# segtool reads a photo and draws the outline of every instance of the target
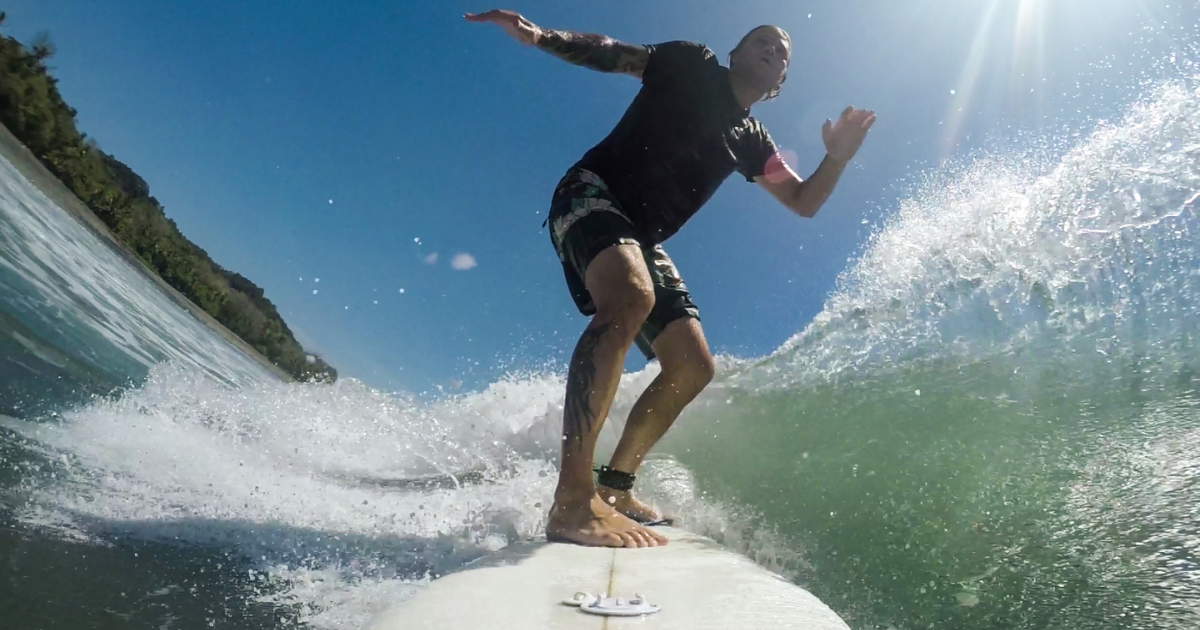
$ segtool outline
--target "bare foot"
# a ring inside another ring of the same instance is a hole
[[[547,540],[573,543],[588,546],[627,547],[653,547],[667,544],[668,540],[633,521],[604,503],[600,497],[593,493],[587,503],[561,501],[552,506],[546,528]]]
[[[597,495],[606,503],[622,514],[639,523],[649,523],[661,520],[663,516],[658,510],[634,497],[630,491],[621,491],[599,485],[596,490]]]

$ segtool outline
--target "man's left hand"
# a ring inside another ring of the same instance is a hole
[[[822,129],[822,135],[825,147],[830,158],[845,163],[852,159],[860,147],[868,131],[875,121],[876,117],[873,111],[854,108],[850,106],[845,109],[836,123],[826,119]]]

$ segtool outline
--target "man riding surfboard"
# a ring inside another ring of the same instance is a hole
[[[548,219],[550,239],[562,264],[569,289],[579,310],[592,318],[574,348],[568,372],[560,474],[546,529],[548,540],[596,546],[642,547],[666,544],[667,539],[644,525],[662,516],[631,494],[635,474],[647,453],[714,376],[714,363],[701,327],[698,312],[678,271],[661,246],[713,195],[722,182],[736,170],[802,217],[812,217],[826,201],[875,120],[873,112],[848,106],[837,121],[826,121],[821,131],[827,154],[812,176],[804,180],[784,163],[764,126],[748,114],[752,104],[778,96],[791,59],[791,39],[783,29],[768,25],[752,29],[729,54],[727,67],[704,45],[680,41],[644,46],[627,44],[604,36],[541,28],[513,11],[494,10],[465,16],[468,21],[495,24],[523,44],[534,46],[573,64],[603,72],[626,74],[640,79],[643,86],[614,130],[569,170],[556,187]],[[592,481],[594,448],[617,389],[627,349],[636,343],[649,360],[657,357],[662,370],[634,405],[609,465],[599,468],[598,487]]]

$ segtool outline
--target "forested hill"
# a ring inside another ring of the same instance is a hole
[[[243,276],[220,267],[207,253],[184,237],[156,199],[151,196],[148,184],[128,167],[99,149],[75,124],[76,110],[64,103],[45,63],[54,50],[45,36],[26,46],[11,37],[0,38],[0,121],[113,232],[122,243],[169,284],[284,371],[301,380],[336,378],[336,370],[319,358],[305,352],[262,289]],[[0,26],[5,18],[0,11]]]

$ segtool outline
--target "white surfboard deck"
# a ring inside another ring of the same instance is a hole
[[[757,630],[762,629],[849,630],[845,622],[815,596],[706,538],[676,528],[658,527],[671,541],[667,546],[641,549],[591,548],[559,543],[532,543],[515,545],[469,569],[434,580],[409,601],[377,616],[369,630],[544,630],[600,630],[632,627],[661,630]],[[639,617],[624,618],[593,616],[561,603],[580,591],[625,598],[641,593],[649,603],[662,607],[659,613]]]

